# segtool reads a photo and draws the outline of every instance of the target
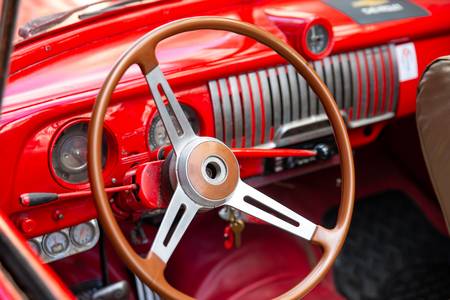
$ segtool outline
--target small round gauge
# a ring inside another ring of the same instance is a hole
[[[151,151],[164,146],[170,145],[170,141],[165,129],[162,121],[159,115],[160,114],[156,114],[153,119],[149,131],[148,141]],[[181,105],[184,112],[195,133],[199,133],[200,129],[199,121],[197,115],[193,109],[185,105]],[[181,128],[178,127],[178,122],[176,122],[175,116],[171,115],[173,122],[177,128],[176,129],[180,134]]]
[[[28,240],[28,243],[32,249],[35,254],[40,255],[41,251],[40,244],[35,240]]]
[[[58,138],[54,146],[52,154],[52,166],[57,176],[67,182],[76,184],[79,183],[86,182],[88,178],[87,169],[87,132],[88,124],[85,122],[80,122],[65,129]],[[106,138],[104,135],[102,148],[103,156],[103,166],[106,162],[107,150]]]
[[[96,230],[93,224],[92,224],[88,222],[87,223],[83,223],[73,227],[70,232],[70,236],[72,241],[77,245],[83,247],[87,246],[93,242],[95,238],[96,234]]]
[[[326,50],[328,46],[329,42],[329,33],[327,29],[322,25],[320,24],[315,24],[317,25],[312,25],[307,32],[306,37],[306,43],[309,50],[313,53],[317,55],[320,54]]]
[[[53,257],[58,256],[64,253],[68,250],[70,241],[67,235],[61,231],[57,231],[47,235],[43,238],[42,245],[43,243],[43,249],[46,254]]]

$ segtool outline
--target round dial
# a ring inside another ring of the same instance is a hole
[[[306,36],[306,40],[307,46],[310,51],[315,54],[319,54],[326,50],[328,46],[329,42],[329,35],[328,31],[323,25],[317,24],[312,26],[311,26],[308,31]]]
[[[82,135],[76,135],[71,137],[64,140],[61,145],[60,155],[61,167],[68,172],[77,172],[81,171],[85,169],[87,165],[87,137]]]
[[[69,246],[69,240],[68,236],[64,233],[60,231],[56,232],[54,232],[45,236],[43,240],[43,249],[47,255],[54,257],[64,253],[68,250]]]
[[[151,151],[164,146],[170,145],[170,141],[165,129],[162,121],[159,115],[160,114],[156,114],[153,119],[149,131],[149,135],[148,140]],[[181,105],[184,112],[195,133],[199,133],[200,129],[199,121],[197,115],[193,109],[185,105]],[[170,115],[176,127],[176,130],[180,133],[182,129],[178,127],[178,122],[176,122],[175,116]]]
[[[81,246],[87,246],[93,242],[95,238],[96,232],[95,228],[94,227],[91,223],[82,223],[72,228],[70,232],[70,236],[72,240],[76,245]]]
[[[80,122],[67,128],[61,133],[56,142],[52,154],[52,166],[57,176],[69,183],[78,183],[87,182],[88,177],[87,170],[87,132],[88,124],[84,122]],[[107,150],[106,138],[104,135],[102,148],[103,156],[103,165],[106,162]]]
[[[32,249],[34,253],[39,255],[41,252],[41,250],[40,246],[38,242],[34,240],[28,240],[28,243]]]

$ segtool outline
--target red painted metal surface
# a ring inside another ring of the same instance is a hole
[[[289,34],[268,17],[270,12],[289,18],[301,18],[307,15],[329,21],[333,29],[334,41],[331,53],[339,53],[389,43],[414,42],[417,54],[419,77],[428,63],[436,57],[450,53],[450,3],[436,0],[431,1],[419,0],[414,1],[430,12],[430,16],[368,25],[357,24],[347,16],[329,7],[321,1],[243,1],[220,1],[214,5],[206,1],[167,1],[139,5],[112,12],[53,30],[17,44],[12,57],[11,69],[4,107],[0,122],[0,160],[2,168],[0,175],[0,206],[27,238],[83,222],[96,217],[95,205],[88,195],[76,199],[69,197],[36,207],[24,207],[20,202],[20,195],[31,192],[80,193],[90,186],[86,183],[69,185],[56,177],[51,168],[50,150],[62,128],[75,122],[88,121],[96,95],[112,65],[127,48],[142,35],[156,27],[176,19],[201,15],[215,15],[233,18],[252,23],[289,42]],[[278,55],[249,39],[225,32],[213,31],[183,33],[164,42],[157,48],[160,63],[180,102],[193,108],[199,118],[202,135],[215,136],[213,113],[207,85],[208,80],[285,63]],[[149,125],[155,116],[156,110],[143,77],[138,68],[131,67],[117,88],[105,119],[105,129],[111,141],[109,158],[105,168],[105,182],[108,187],[132,183],[127,182],[140,166],[156,159],[155,153],[151,152],[147,144]],[[400,83],[397,119],[415,113],[415,96],[419,78]],[[354,147],[360,147],[376,140],[383,128],[393,120],[350,131],[351,142]],[[241,159],[241,174],[245,177],[262,174],[262,160],[253,159],[253,154],[251,159]],[[113,208],[122,219],[129,218],[128,214],[119,209],[120,201],[132,201],[133,199],[120,197],[119,203],[114,203]],[[350,119],[369,113],[368,111],[350,112]],[[392,94],[385,97],[391,100],[382,105],[393,105]],[[55,214],[62,214],[64,218],[54,218]],[[369,65],[371,61],[357,61]]]
[[[205,14],[230,17],[253,23],[285,39],[285,35],[268,16],[269,11],[293,18],[306,14],[323,17],[333,26],[334,42],[332,54],[389,42],[413,41],[417,50],[419,75],[433,58],[450,52],[450,25],[447,18],[450,4],[439,1],[416,1],[432,14],[428,17],[392,21],[369,25],[359,25],[343,14],[318,1],[282,1],[278,3],[229,1],[213,6],[201,1],[185,2],[167,1],[157,5],[150,3],[110,13],[57,29],[17,44],[11,61],[11,72],[6,92],[4,112],[0,121],[0,144],[9,146],[0,148],[3,171],[1,175],[0,204],[18,225],[23,219],[42,220],[30,236],[75,224],[95,217],[95,208],[90,198],[60,201],[31,209],[23,209],[18,199],[21,194],[32,192],[66,193],[88,188],[88,184],[74,185],[64,183],[53,174],[49,157],[49,150],[62,127],[75,121],[88,119],[96,94],[112,64],[127,47],[145,33],[157,26],[178,18]],[[276,54],[249,39],[225,32],[204,31],[183,34],[163,42],[157,50],[160,63],[181,102],[192,107],[199,117],[202,135],[214,136],[213,115],[206,80],[269,66],[283,62]],[[106,118],[105,129],[111,137],[111,157],[106,165],[105,176],[106,186],[112,186],[113,179],[120,185],[129,169],[154,157],[146,146],[149,125],[156,111],[142,75],[137,68],[130,68],[117,88]],[[409,115],[415,111],[415,95],[418,79],[400,83],[397,117]],[[353,146],[360,146],[375,140],[386,122],[373,125],[369,135],[363,128],[350,132]],[[254,160],[246,160],[241,167],[241,175],[250,176],[262,173],[261,163]],[[51,218],[55,210],[63,211],[64,217],[61,221]],[[72,213],[81,208],[85,214]]]

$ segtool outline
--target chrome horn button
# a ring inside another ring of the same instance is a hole
[[[176,168],[178,176],[179,183],[188,196],[195,202],[205,207],[212,208],[222,205],[233,193],[239,180],[239,165],[233,153],[227,146],[217,139],[209,138],[199,138],[188,144],[183,150],[177,162]]]
[[[207,182],[213,185],[219,185],[225,181],[227,177],[228,173],[227,167],[225,163],[221,157],[215,155],[211,155],[203,161],[201,169],[203,177]]]

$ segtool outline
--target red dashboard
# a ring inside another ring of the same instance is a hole
[[[308,58],[318,74],[324,79],[342,111],[348,126],[353,147],[357,147],[372,142],[387,123],[415,112],[415,97],[418,81],[427,64],[437,57],[450,53],[450,5],[439,1],[414,1],[427,12],[427,16],[368,24],[359,24],[343,13],[319,1],[283,1],[275,3],[244,1],[220,1],[220,5],[201,2],[165,1],[161,3],[146,3],[63,27],[18,43],[13,52],[10,76],[0,124],[0,152],[2,171],[0,175],[0,205],[26,237],[32,237],[84,222],[97,217],[93,200],[84,194],[31,207],[20,202],[20,195],[34,192],[65,193],[89,189],[87,178],[69,178],[55,166],[54,152],[63,136],[70,134],[70,129],[82,130],[89,118],[95,98],[104,79],[119,55],[143,34],[160,25],[176,19],[199,15],[218,15],[253,23],[289,42]],[[310,147],[311,142],[331,135],[318,100],[297,74],[275,53],[249,39],[226,32],[199,31],[180,35],[164,42],[158,49],[158,57],[162,68],[181,103],[190,110],[191,118],[197,123],[200,135],[215,136],[231,147]],[[105,159],[104,170],[105,184],[110,187],[123,185],[127,172],[135,166],[152,158],[159,146],[156,110],[144,79],[137,68],[130,68],[118,86],[105,119]],[[331,31],[329,47],[319,56],[305,50],[302,39],[310,22],[322,22]],[[262,160],[242,161],[241,169],[245,177],[259,177],[279,171]],[[291,23],[303,29],[293,33]]]

